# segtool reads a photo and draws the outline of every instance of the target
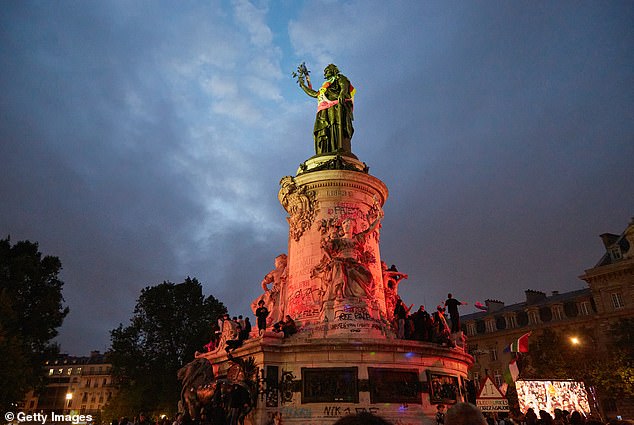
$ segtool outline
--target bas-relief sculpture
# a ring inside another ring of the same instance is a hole
[[[315,216],[318,211],[318,206],[313,192],[309,191],[306,187],[298,188],[292,176],[286,176],[280,180],[281,189],[279,195],[280,202],[289,215],[287,219],[289,223],[289,234],[295,241],[299,241],[304,232],[310,228],[313,222]]]
[[[335,220],[322,220],[320,227],[322,234],[321,247],[324,255],[321,262],[312,270],[312,277],[320,276],[324,293],[323,301],[341,300],[345,298],[370,298],[374,296],[375,284],[372,274],[368,266],[377,262],[372,252],[366,250],[366,242],[368,237],[378,226],[383,215],[379,215],[364,231],[356,232],[356,220],[350,217],[341,220],[341,224],[337,224]]]
[[[271,312],[267,318],[267,327],[282,320],[284,312],[282,307],[283,299],[283,290],[285,289],[287,277],[287,261],[288,259],[286,254],[280,254],[275,259],[275,268],[266,275],[260,283],[264,292],[261,296],[255,299],[250,305],[254,314],[260,301],[264,301],[264,306]],[[271,284],[271,289],[267,286]]]
[[[286,294],[287,278],[287,256],[282,254],[275,258],[275,269],[268,273],[261,282],[264,293],[250,304],[254,312],[257,308],[259,302],[263,301],[271,313],[267,321],[268,325],[278,322],[286,312],[283,303],[298,304],[317,307],[317,311],[305,312],[295,312],[298,318],[318,317],[320,308],[328,301],[354,300],[366,305],[375,304],[376,290],[378,286],[369,267],[376,262],[375,254],[367,247],[368,238],[374,237],[378,240],[377,230],[383,214],[377,200],[366,216],[364,221],[356,215],[323,219],[318,227],[322,237],[320,244],[323,255],[320,263],[311,269],[311,278],[320,280],[321,286],[299,289],[297,294]],[[357,224],[360,220],[371,223],[363,230],[357,232]],[[297,300],[309,297],[302,304]]]
[[[324,70],[324,79],[326,80],[318,90],[313,90],[309,77],[310,73],[302,63],[293,75],[297,80],[303,91],[310,96],[317,99],[317,112],[313,131],[314,135],[315,151],[317,155],[332,153],[338,153],[352,155],[351,146],[351,141],[354,131],[352,124],[354,97],[356,91],[347,77],[340,73],[336,65],[330,63]]]

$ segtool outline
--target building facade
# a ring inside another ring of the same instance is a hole
[[[52,413],[67,415],[90,415],[96,419],[100,417],[103,408],[117,390],[112,375],[112,364],[108,362],[107,354],[102,354],[98,351],[93,351],[89,356],[79,357],[60,355],[45,361],[43,365],[46,383],[43,389],[37,392],[30,392],[25,399],[23,408],[26,413]]]
[[[503,352],[505,348],[531,330],[533,336],[538,336],[546,329],[551,329],[561,335],[573,337],[579,329],[589,330],[592,335],[593,350],[605,350],[611,336],[608,331],[612,325],[620,320],[634,317],[634,218],[622,234],[606,234],[600,235],[605,248],[605,253],[594,267],[588,269],[579,277],[587,283],[587,287],[571,292],[561,293],[554,291],[550,294],[534,290],[526,290],[524,302],[509,305],[497,300],[486,300],[487,310],[462,317],[463,329],[468,339],[468,349],[476,361],[470,371],[470,377],[477,381],[486,375],[491,376],[499,387],[504,383],[503,375],[513,355]],[[634,417],[634,404],[632,400],[616,400],[608,395],[599,395],[601,408],[605,414],[611,417],[618,415],[630,418]]]

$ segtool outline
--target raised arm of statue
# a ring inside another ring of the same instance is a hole
[[[266,292],[268,292],[269,291],[268,284],[273,283],[274,283],[274,271],[271,271],[265,276],[261,283],[262,289]]]
[[[317,98],[318,96],[318,92],[310,88],[305,84],[303,79],[299,79],[299,84],[303,91],[310,96],[314,98]]]
[[[379,213],[376,219],[369,225],[367,229],[357,234],[357,236],[365,237],[370,233],[376,229],[376,228],[379,224],[383,216],[383,212],[382,209],[379,209]]]

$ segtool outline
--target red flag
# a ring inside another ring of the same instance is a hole
[[[504,351],[509,352],[507,351],[514,352],[527,353],[529,350],[529,346],[528,337],[532,334],[529,332],[520,337],[518,340],[510,344]]]

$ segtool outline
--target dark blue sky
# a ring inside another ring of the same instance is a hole
[[[135,1],[83,2],[4,1],[0,18],[0,122],[0,234],[39,242],[42,252],[62,258],[65,300],[71,309],[58,337],[64,351],[77,355],[109,347],[109,330],[128,320],[141,288],[168,280],[179,283],[187,276],[198,277],[207,293],[220,298],[234,314],[248,314],[248,304],[260,292],[260,279],[272,268],[274,256],[287,250],[287,224],[277,196],[279,178],[295,173],[298,164],[313,154],[312,133],[315,105],[297,86],[289,74],[304,60],[319,84],[324,66],[334,61],[356,86],[354,153],[390,188],[381,237],[381,257],[411,276],[400,287],[406,303],[437,305],[449,292],[470,304],[490,298],[519,302],[525,289],[569,291],[585,286],[577,277],[604,253],[598,234],[623,231],[634,212],[634,5],[631,1],[591,2],[432,1],[193,1],[189,2]]]

